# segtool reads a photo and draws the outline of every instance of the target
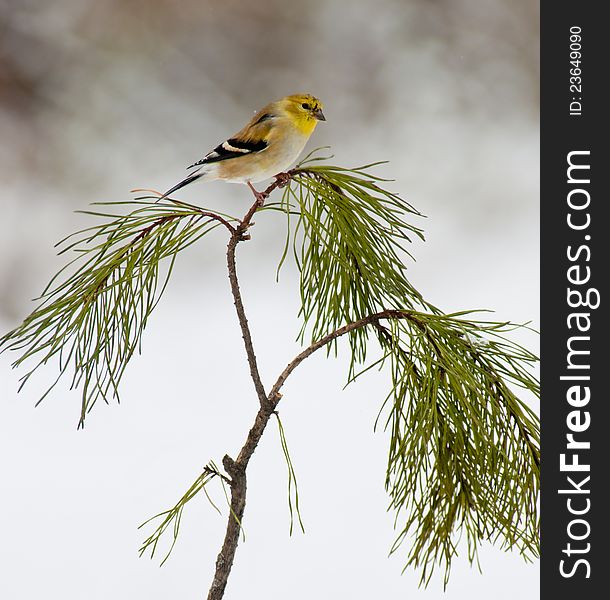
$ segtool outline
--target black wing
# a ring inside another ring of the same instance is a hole
[[[236,138],[231,138],[218,146],[199,161],[189,166],[188,169],[196,167],[200,167],[207,164],[222,161],[231,158],[242,156],[264,150],[268,144],[264,141],[256,141],[258,142],[240,140]],[[205,173],[194,172],[181,181],[163,194],[157,201],[162,200],[170,194],[202,177]]]
[[[187,167],[188,169],[210,163],[217,162],[261,151],[267,147],[267,142],[263,140],[256,141],[244,140],[240,140],[236,138],[231,138],[219,145],[212,151],[199,161]]]

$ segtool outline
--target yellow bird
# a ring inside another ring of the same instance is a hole
[[[294,94],[270,103],[256,113],[244,128],[219,145],[201,159],[187,168],[192,170],[188,176],[166,192],[160,199],[193,182],[219,180],[247,184],[252,190],[261,204],[264,200],[263,194],[256,191],[252,184],[267,179],[284,171],[297,159],[319,121],[325,121],[321,101],[309,94]]]

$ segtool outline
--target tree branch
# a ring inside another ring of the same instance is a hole
[[[256,199],[240,223],[233,231],[227,246],[227,262],[229,279],[239,322],[241,328],[252,380],[261,405],[262,407],[268,400],[261,380],[248,323],[244,308],[236,270],[235,254],[238,243],[251,238],[247,232],[252,223],[252,219],[256,211],[261,207],[260,200],[266,198],[275,188],[284,186],[290,179],[292,172],[277,175],[275,180],[262,192],[257,192],[252,188]]]
[[[507,548],[517,547],[526,558],[539,552],[537,498],[539,487],[539,425],[534,413],[508,387],[512,383],[538,395],[540,385],[528,370],[537,357],[502,336],[510,324],[457,320],[468,311],[446,315],[424,300],[407,279],[402,258],[412,234],[423,239],[421,230],[407,222],[407,215],[420,215],[413,207],[376,183],[383,180],[366,172],[373,164],[350,170],[326,165],[294,169],[280,175],[261,193],[249,184],[256,199],[241,221],[169,198],[136,198],[138,206],[126,214],[84,211],[105,220],[64,239],[62,252],[73,251],[77,255],[51,281],[39,297],[39,304],[23,323],[0,338],[0,348],[21,351],[15,367],[35,357],[37,364],[23,376],[23,384],[38,367],[56,357],[61,373],[42,398],[73,364],[72,387],[83,386],[81,421],[97,400],[118,395],[118,385],[129,361],[138,348],[148,319],[163,293],[178,253],[220,225],[228,231],[227,264],[231,289],[258,404],[255,418],[237,458],[223,457],[224,474],[211,462],[173,509],[159,513],[163,523],[142,545],[153,553],[160,536],[173,521],[176,542],[183,506],[215,476],[230,487],[230,514],[208,599],[221,600],[233,565],[246,504],[246,469],[282,396],[280,392],[289,375],[310,355],[347,333],[351,352],[350,381],[354,379],[354,367],[364,363],[368,326],[375,327],[384,355],[371,367],[391,357],[393,405],[388,421],[392,426],[386,482],[393,510],[408,513],[392,552],[414,528],[415,541],[406,564],[422,568],[422,581],[426,585],[436,564],[445,563],[446,579],[455,550],[455,534],[467,534],[471,564],[480,541],[502,539]],[[267,395],[261,379],[237,275],[236,250],[239,243],[248,239],[253,217],[272,192],[293,182],[297,184],[274,208],[300,216],[295,229],[288,228],[282,264],[292,240],[300,276],[303,326],[316,340],[286,366]],[[281,429],[281,440],[292,477],[292,468]],[[407,310],[380,310],[385,306],[401,306]],[[463,339],[471,332],[483,342]],[[494,342],[483,333],[501,338]]]
[[[227,528],[222,548],[217,558],[214,578],[208,596],[208,600],[222,600],[236,552],[246,501],[247,484],[246,479],[246,469],[250,459],[255,451],[267,425],[281,398],[280,389],[292,371],[309,356],[335,339],[354,330],[385,319],[404,319],[413,316],[407,311],[387,310],[364,318],[340,328],[315,342],[297,356],[282,372],[268,396],[264,397],[248,435],[246,441],[235,461],[227,455],[223,458],[223,464],[227,472],[231,477],[231,500]],[[232,287],[251,369],[251,373],[256,386],[258,381],[262,389],[246,318],[244,313],[235,270],[234,254],[237,243],[242,240],[232,238],[229,244],[229,268]],[[249,223],[249,219],[245,218],[238,229],[245,223]],[[256,209],[251,209],[248,214],[253,215]]]
[[[280,391],[290,374],[309,356],[345,334],[372,325],[382,331],[384,340],[392,342],[392,334],[379,323],[385,320],[408,320],[425,338],[438,358],[442,373],[444,361],[443,349],[417,311],[390,309],[372,314],[342,326],[323,336],[297,355],[282,371],[267,395],[259,372],[250,331],[242,300],[236,269],[236,248],[240,242],[250,239],[248,231],[257,210],[263,206],[265,200],[274,189],[287,185],[295,176],[310,172],[305,169],[294,169],[281,175],[261,193],[250,186],[256,199],[244,217],[231,234],[227,248],[227,264],[232,293],[241,329],[252,379],[259,401],[259,406],[255,419],[244,444],[235,460],[226,454],[222,463],[230,479],[230,511],[223,545],[217,558],[214,576],[207,600],[222,600],[235,557],[246,504],[247,483],[246,472],[250,460],[259,444],[268,423],[282,397]],[[413,371],[419,380],[420,375],[414,364]],[[310,176],[314,178],[318,176],[314,170]]]
[[[274,409],[267,397],[260,375],[247,318],[243,304],[236,268],[235,254],[238,243],[250,239],[247,232],[252,223],[252,219],[256,211],[262,206],[261,202],[275,189],[287,185],[292,173],[279,174],[263,192],[257,192],[252,188],[256,199],[237,227],[233,230],[227,246],[227,262],[230,285],[246,351],[251,376],[259,401],[260,406],[253,425],[249,432],[247,439],[236,460],[226,455],[223,459],[223,464],[231,479],[230,485],[231,491],[230,512],[224,542],[217,559],[214,577],[208,596],[208,600],[222,600],[237,548],[246,501],[247,482],[246,475],[246,467],[260,440]]]
[[[290,374],[307,358],[316,351],[336,339],[350,332],[371,324],[377,323],[381,320],[394,319],[410,319],[417,322],[410,311],[392,310],[386,310],[381,312],[370,315],[359,320],[348,324],[332,332],[313,343],[293,359],[279,376],[269,395],[269,399],[274,405],[274,409],[281,398],[279,391]]]
[[[245,235],[249,222],[255,211],[251,210],[250,218],[241,222],[230,238],[227,249],[227,260],[228,272],[234,303],[236,309],[248,360],[250,368],[250,373],[260,403],[263,404],[266,400],[266,394],[260,376],[249,327],[242,299],[236,270],[235,255],[236,247],[239,242],[246,239]],[[257,206],[255,202],[253,209]]]

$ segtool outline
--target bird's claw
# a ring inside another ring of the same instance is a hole
[[[280,172],[274,176],[276,180],[277,184],[277,187],[282,188],[286,186],[290,181],[292,176],[288,173],[284,172]]]

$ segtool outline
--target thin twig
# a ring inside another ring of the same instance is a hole
[[[231,478],[230,485],[231,492],[230,511],[224,542],[217,559],[214,577],[208,596],[208,600],[219,600],[223,597],[239,540],[242,520],[245,508],[247,484],[246,475],[246,467],[261,437],[273,411],[261,380],[247,318],[243,304],[236,268],[235,255],[237,245],[241,242],[249,239],[248,230],[252,223],[252,219],[256,211],[261,205],[259,199],[267,196],[276,188],[285,185],[290,177],[290,173],[278,178],[260,194],[255,195],[256,199],[244,217],[232,233],[227,246],[227,262],[230,284],[244,343],[251,376],[259,401],[260,407],[246,441],[236,461],[227,455],[223,458],[223,465]]]
[[[280,375],[271,390],[269,398],[272,403],[274,408],[281,398],[280,390],[288,377],[303,361],[316,351],[325,346],[337,338],[357,329],[364,327],[368,325],[377,323],[381,320],[394,319],[406,319],[415,320],[411,311],[395,310],[386,310],[381,312],[370,315],[354,322],[348,324],[332,332],[313,343],[307,348],[300,353],[291,361]]]
[[[239,242],[250,239],[247,232],[252,223],[252,219],[255,213],[261,206],[259,202],[259,197],[267,197],[275,188],[285,186],[293,172],[289,172],[278,176],[261,194],[254,191],[256,200],[238,225],[233,231],[227,246],[227,259],[228,273],[233,297],[244,342],[251,375],[261,406],[267,402],[267,397],[261,380],[248,323],[244,308],[236,270],[235,252]]]
[[[409,311],[387,310],[364,318],[340,328],[315,342],[297,356],[282,372],[269,394],[261,404],[252,427],[249,432],[246,441],[235,461],[227,455],[223,459],[223,464],[227,472],[231,477],[231,500],[227,528],[222,548],[217,558],[215,574],[207,600],[222,600],[236,552],[246,501],[246,469],[250,459],[255,451],[269,421],[281,398],[280,389],[292,371],[309,356],[335,339],[356,329],[387,319],[405,319],[411,317]],[[250,353],[246,343],[247,353],[252,369],[259,380],[254,353]],[[238,309],[243,331],[248,329],[247,321]],[[236,284],[238,278],[234,275]],[[241,298],[238,293],[239,300],[241,305]],[[251,348],[251,338],[249,343]]]
[[[235,255],[237,244],[249,237],[246,233],[252,218],[258,206],[258,200],[252,206],[244,218],[240,223],[231,236],[227,248],[227,262],[228,272],[234,303],[236,309],[248,360],[250,368],[250,372],[259,401],[262,405],[266,400],[266,394],[260,376],[247,318],[243,304],[236,268]]]
[[[199,211],[199,215],[200,214],[205,217],[209,217],[212,220],[216,220],[224,226],[234,235],[235,228],[224,218],[222,216],[212,212],[204,211]]]
[[[295,169],[279,177],[263,192],[258,192],[252,187],[256,200],[232,233],[227,248],[227,262],[231,288],[244,342],[251,375],[259,401],[259,407],[255,419],[244,444],[235,460],[226,454],[223,460],[223,465],[230,478],[230,510],[224,542],[217,559],[214,577],[208,596],[208,600],[222,600],[237,550],[246,502],[247,484],[246,469],[282,396],[280,391],[290,374],[307,358],[339,337],[370,325],[381,327],[380,322],[384,320],[408,320],[424,334],[442,363],[443,357],[442,350],[416,312],[405,310],[385,310],[365,317],[345,325],[322,337],[296,356],[281,373],[268,394],[266,394],[260,375],[249,327],[242,300],[236,269],[235,255],[237,245],[242,241],[250,239],[248,232],[255,212],[261,207],[264,200],[274,189],[285,186],[296,174],[304,174],[304,170]]]
[[[389,310],[369,316],[338,329],[314,343],[296,357],[281,374],[269,394],[266,394],[260,375],[249,326],[242,299],[237,273],[235,256],[237,245],[242,241],[250,239],[248,231],[255,213],[261,206],[261,200],[267,197],[276,188],[285,186],[297,171],[293,170],[279,176],[260,194],[252,189],[256,199],[244,217],[232,233],[227,246],[227,262],[230,284],[244,343],[251,376],[260,404],[254,423],[236,460],[227,455],[223,459],[223,465],[231,478],[230,485],[231,492],[230,511],[223,545],[217,559],[214,577],[208,596],[208,600],[222,600],[239,541],[242,520],[245,509],[247,485],[246,472],[247,466],[281,397],[280,389],[291,372],[304,360],[314,352],[338,337],[356,329],[390,318],[406,318],[410,315],[405,311]]]

